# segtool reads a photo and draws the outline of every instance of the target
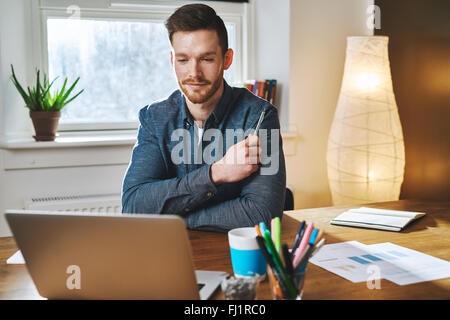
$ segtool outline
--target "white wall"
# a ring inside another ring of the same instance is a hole
[[[297,152],[295,156],[287,158],[288,184],[294,186],[295,192],[295,208],[307,208],[327,206],[332,205],[327,175],[326,155],[328,136],[338,98],[344,65],[347,36],[374,34],[366,26],[367,16],[366,11],[368,6],[373,4],[373,0],[291,0],[290,5],[290,69],[289,118],[290,122],[296,125],[299,135],[297,142]]]
[[[30,44],[30,35],[31,31],[27,22],[30,18],[29,4],[31,0],[19,0],[15,1],[7,0],[0,0],[0,83],[2,94],[0,97],[0,138],[11,135],[20,134],[24,132],[32,133],[32,125],[28,118],[28,112],[21,97],[18,94],[10,79],[11,71],[10,64],[13,64],[16,74],[20,75],[24,75],[28,73],[30,69],[29,65],[32,54],[32,47]],[[28,78],[19,76],[18,77],[22,85],[28,82]],[[17,119],[18,123],[13,123],[7,119]]]
[[[270,78],[277,79],[277,91],[274,103],[279,109],[280,123],[283,131],[289,131],[289,87],[290,77],[289,66],[290,14],[290,0],[255,0],[253,3],[255,7],[254,12],[254,29],[253,33],[254,41],[254,47],[253,58],[255,63],[254,77],[261,80]]]

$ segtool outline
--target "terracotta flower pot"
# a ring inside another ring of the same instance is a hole
[[[37,141],[54,141],[56,137],[56,133],[59,120],[61,113],[60,111],[30,111],[29,113],[33,123],[35,130],[36,135],[32,137]]]

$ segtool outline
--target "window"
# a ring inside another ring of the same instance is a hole
[[[84,89],[83,93],[62,110],[59,130],[130,129],[137,128],[138,122],[137,118],[139,109],[148,104],[166,97],[178,88],[175,75],[170,63],[170,44],[164,22],[175,8],[185,3],[177,2],[176,6],[166,9],[166,13],[152,11],[151,1],[145,1],[150,4],[146,9],[123,6],[93,10],[81,8],[77,17],[69,16],[65,9],[49,9],[41,8],[44,53],[43,57],[50,79],[58,77],[55,85],[61,84],[66,75],[71,84],[79,75],[80,79],[74,92]],[[242,7],[244,4],[228,4],[234,10],[230,13],[222,15],[220,11],[215,9],[225,22],[229,38],[229,45],[235,52],[233,66],[225,72],[225,78],[230,84],[240,80],[241,54],[240,49],[242,10],[236,12],[237,5]],[[226,8],[226,4],[221,4],[220,8]]]

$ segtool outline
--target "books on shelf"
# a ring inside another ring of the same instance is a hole
[[[351,209],[341,214],[332,220],[330,224],[336,225],[360,227],[392,231],[400,231],[413,221],[425,215],[423,212],[412,212],[393,210],[380,209],[372,208],[363,207],[355,209]]]
[[[277,81],[276,79],[267,79],[265,80],[248,80],[244,82],[243,87],[245,87],[250,91],[256,95],[264,99],[265,99],[272,104],[274,104],[275,97],[276,93]]]

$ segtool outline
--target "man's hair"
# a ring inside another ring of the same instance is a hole
[[[228,39],[226,27],[222,19],[218,16],[213,8],[203,4],[188,4],[177,9],[167,20],[165,24],[168,31],[170,42],[172,43],[173,34],[178,31],[195,31],[204,29],[209,30],[216,30],[218,37],[220,46],[224,55],[228,48]]]

